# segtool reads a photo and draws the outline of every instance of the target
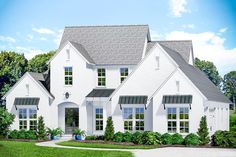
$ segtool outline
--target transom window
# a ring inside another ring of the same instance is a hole
[[[120,68],[120,82],[122,83],[128,75],[128,68]]]
[[[37,110],[33,108],[25,109],[27,108],[20,108],[19,111],[19,129],[22,130],[36,130],[37,128]]]
[[[95,127],[97,131],[102,131],[103,129],[103,108],[97,108],[95,109],[95,113],[96,121],[95,119],[96,123],[95,121],[96,126]]]
[[[138,108],[126,107],[124,108],[123,109],[123,114],[124,126],[124,130],[127,131],[144,131],[144,108]]]
[[[167,119],[168,123],[167,125],[167,129],[169,133],[174,133],[178,132],[183,133],[188,133],[189,131],[189,108],[187,107],[182,107],[178,108],[167,108]]]
[[[101,69],[97,69],[98,79],[98,86],[106,86],[106,70],[103,68],[99,68]]]
[[[65,74],[65,85],[72,85],[73,83],[73,78],[72,74],[73,76],[72,67],[66,67],[64,68]]]

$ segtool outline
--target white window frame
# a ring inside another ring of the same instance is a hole
[[[120,68],[120,83],[121,83],[126,79],[129,74],[129,68]],[[127,69],[127,73],[126,71]],[[123,70],[125,71],[122,71]]]
[[[127,106],[123,107],[122,111],[123,123],[123,127],[124,131],[127,131],[132,132],[139,131],[141,132],[145,130],[145,111],[144,107],[138,106]],[[143,111],[143,119],[140,118],[136,119],[136,109],[142,109]],[[129,110],[133,111],[132,112],[132,116],[131,118],[127,118],[125,117],[126,109]],[[143,122],[143,130],[136,129],[136,127],[140,127],[141,126],[136,126],[136,122]],[[125,123],[128,123],[128,129],[124,129],[127,127],[125,127]],[[130,125],[131,123],[131,127]]]
[[[103,120],[104,116],[104,109],[101,107],[96,107],[95,110],[94,114],[95,112],[95,131],[103,131],[104,129],[104,124]],[[97,112],[95,111],[99,110],[98,115],[102,115],[102,119],[101,117],[97,118]],[[99,129],[97,129],[97,120],[99,124],[98,125]],[[103,129],[100,128],[101,126],[102,128]],[[103,112],[100,112],[101,111]]]
[[[28,109],[29,113],[29,130],[37,130],[37,113],[37,109],[35,108],[30,108]],[[32,113],[35,114],[36,114],[36,117],[34,117],[34,115],[33,116],[32,118],[31,116],[31,112],[29,111],[33,111],[36,113]],[[33,128],[34,126],[34,129],[31,129],[31,126]],[[32,121],[33,124],[31,124]]]
[[[97,86],[100,87],[106,87],[106,69],[104,68],[97,68]],[[104,72],[101,72],[101,76],[99,76],[99,70],[104,70],[105,75],[103,77],[102,73]],[[103,80],[104,78],[104,82]],[[101,85],[100,83],[101,81]]]
[[[145,122],[144,121],[144,108],[142,107],[136,107],[134,108],[135,110],[135,131],[144,131],[145,128],[144,127]],[[141,124],[137,125],[137,123],[143,123],[143,126],[139,125]],[[143,114],[143,117],[140,116]],[[138,115],[139,118],[136,117]],[[143,113],[140,112],[143,111]],[[138,110],[138,114],[137,112]]]
[[[187,107],[179,107],[179,132],[182,134],[189,133],[189,113],[189,108]],[[184,116],[183,117],[185,118],[181,119],[181,115],[180,110],[183,109],[184,109],[184,113],[183,112]],[[181,132],[181,128],[186,129],[188,130],[187,132]],[[181,122],[184,123],[183,127],[181,127]],[[188,112],[185,112],[186,110],[186,108]],[[186,126],[186,122],[188,125],[188,126]],[[187,114],[187,119],[186,117]]]
[[[19,125],[19,130],[31,130],[31,127],[32,126],[36,127],[33,129],[32,130],[38,129],[37,128],[37,120],[38,114],[37,116],[38,112],[37,109],[33,107],[25,107],[23,108],[24,107],[18,109]],[[30,117],[30,110],[32,110],[36,111],[36,117]],[[27,112],[25,113],[26,117],[22,118],[20,118],[20,112],[23,111],[23,110]],[[22,125],[20,125],[21,121],[25,123],[26,121],[26,124]],[[34,123],[34,125],[31,125],[31,124],[32,120]],[[21,128],[21,126],[23,127],[25,128]]]
[[[19,130],[28,130],[28,123],[27,116],[28,118],[27,114],[28,116],[27,112],[27,108],[19,108],[18,110],[19,124]],[[23,118],[19,116],[23,113],[21,112],[23,112],[25,116],[23,116]],[[21,125],[21,122],[25,124]],[[26,121],[26,125],[25,123]]]
[[[176,107],[169,107],[165,109],[167,110],[166,114],[167,112],[167,132],[170,133],[176,133],[177,132],[177,125],[178,127],[177,118],[177,112],[178,114],[177,109]],[[171,113],[170,111],[171,118],[170,119],[168,118],[169,112],[168,112],[170,109]],[[174,119],[174,114],[173,110],[174,108],[176,112],[175,113],[175,117]],[[169,124],[171,124],[170,127],[170,132],[169,129]],[[173,123],[175,123],[175,125],[176,127],[174,127]],[[176,131],[173,131],[174,130]]]
[[[72,86],[73,84],[73,67],[71,66],[65,66],[64,69],[64,85],[67,86]],[[70,69],[71,67],[71,75],[70,73],[69,75],[70,70],[68,70],[68,73],[67,71],[68,75],[67,73],[66,75],[66,70],[67,68]],[[71,78],[71,85],[69,79],[69,78]],[[68,80],[65,79],[68,78]]]

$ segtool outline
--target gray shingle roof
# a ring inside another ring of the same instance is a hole
[[[51,95],[51,97],[55,98],[54,97],[50,92],[50,86],[49,75],[48,71],[47,73],[42,73],[28,72],[35,81],[44,89]]]
[[[109,97],[115,90],[116,89],[94,89],[85,97]]]
[[[165,46],[164,44],[160,43],[160,44],[163,48],[172,58],[179,66],[179,67],[184,73],[192,82],[201,92],[207,99],[211,101],[215,101],[227,103],[231,103],[231,101],[211,82],[204,73],[197,68],[187,63],[179,53]]]
[[[99,65],[124,64],[137,64],[141,60],[145,42],[145,38],[149,35],[149,30],[148,25],[115,25],[111,26],[86,26],[70,27],[66,27],[63,34],[59,48],[61,48],[65,42],[70,41],[82,45],[86,52],[82,55],[86,56],[90,56],[94,63]],[[78,47],[81,48],[81,46]]]

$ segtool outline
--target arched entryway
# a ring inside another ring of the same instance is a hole
[[[63,130],[65,134],[72,134],[74,129],[80,128],[79,127],[79,106],[76,104],[72,102],[65,102],[58,105],[58,115],[59,127]]]

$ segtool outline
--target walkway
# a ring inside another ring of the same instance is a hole
[[[49,147],[68,148],[90,150],[100,150],[119,151],[129,151],[133,153],[135,157],[236,157],[236,149],[230,149],[210,148],[198,148],[172,147],[160,148],[147,150],[135,149],[117,149],[97,148],[90,148],[78,147],[64,146],[56,145],[56,143],[69,140],[70,139],[63,139],[59,140],[51,141],[38,143],[35,145]]]

